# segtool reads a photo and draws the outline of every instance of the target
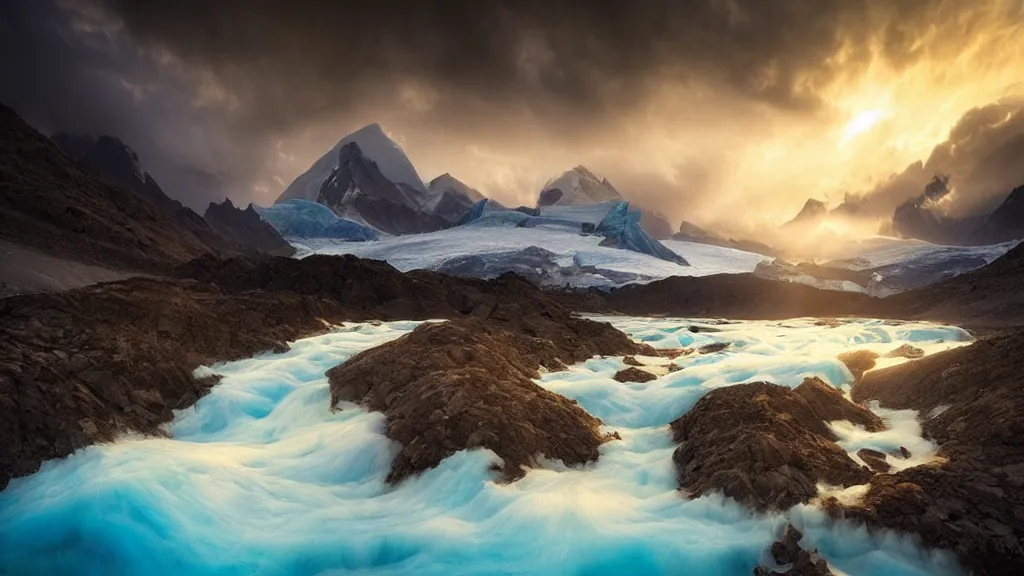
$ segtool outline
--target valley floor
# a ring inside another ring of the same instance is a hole
[[[0,298],[18,294],[29,294],[45,292],[57,292],[103,282],[120,280],[136,275],[50,256],[29,248],[0,239]]]

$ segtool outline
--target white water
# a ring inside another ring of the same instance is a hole
[[[46,463],[38,474],[12,482],[0,496],[0,574],[198,574],[202,575],[411,574],[749,574],[788,520],[805,529],[805,545],[818,547],[835,569],[849,574],[958,574],[948,556],[920,552],[910,539],[889,534],[871,537],[862,529],[833,524],[811,505],[794,508],[788,515],[757,516],[716,495],[688,501],[677,492],[668,422],[685,412],[710,388],[763,379],[792,387],[812,374],[841,387],[852,378],[835,356],[839,351],[868,348],[884,352],[910,341],[930,353],[966,343],[970,336],[959,329],[922,324],[890,325],[866,320],[827,329],[808,321],[746,322],[714,326],[722,332],[691,334],[686,320],[615,318],[616,326],[661,349],[727,340],[733,346],[717,354],[684,356],[675,361],[682,369],[645,384],[619,384],[609,377],[624,366],[619,358],[596,359],[541,378],[540,385],[575,399],[624,438],[602,446],[600,462],[582,469],[567,469],[556,461],[510,485],[495,484],[487,465],[497,457],[483,450],[456,453],[438,467],[393,488],[383,482],[397,447],[383,435],[384,416],[352,406],[332,414],[325,371],[357,352],[400,336],[418,324],[411,322],[350,326],[348,330],[297,341],[291,351],[212,367],[225,379],[193,408],[180,414],[170,427],[174,439],[129,439],[85,449],[66,459]],[[893,430],[872,435],[851,428],[841,441],[848,450],[904,445],[927,458],[925,442],[903,414],[889,415]]]

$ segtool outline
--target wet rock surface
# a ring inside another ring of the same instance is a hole
[[[865,414],[869,412],[851,403],[840,394],[826,392],[827,384],[811,377],[795,389],[762,382],[719,388],[708,393],[687,413],[670,424],[674,439],[681,444],[673,454],[673,460],[679,472],[680,486],[694,497],[717,491],[749,507],[762,511],[787,509],[796,504],[808,501],[817,495],[817,482],[824,482],[836,486],[847,486],[866,483],[872,473],[852,461],[845,451],[835,443],[836,438],[825,422],[839,415],[856,423],[880,424]]]
[[[861,458],[870,469],[876,472],[884,473],[889,471],[891,469],[891,465],[887,462],[887,457],[884,453],[874,450],[865,448],[858,451],[857,456]]]
[[[980,340],[974,344],[871,373],[853,388],[854,400],[877,400],[884,408],[915,409],[920,413],[924,435],[940,445],[939,455],[947,460],[875,477],[861,505],[833,511],[836,515],[865,521],[869,526],[894,529],[918,534],[927,546],[953,550],[965,567],[977,574],[1024,574],[1024,380],[1021,360],[1024,356],[1024,330],[1017,330]]]
[[[715,342],[703,346],[698,349],[699,354],[709,354],[718,352],[722,351],[726,349],[731,345],[727,342]]]
[[[808,551],[802,548],[799,543],[803,536],[801,532],[791,525],[787,525],[783,537],[772,544],[769,551],[773,559],[781,569],[775,570],[767,566],[757,566],[754,571],[755,576],[769,576],[775,574],[789,574],[795,576],[829,576],[833,574],[828,567],[827,562],[818,555],[817,550]]]
[[[599,432],[600,421],[586,413],[576,402],[544,389],[532,382],[541,366],[554,370],[578,359],[577,348],[563,346],[585,334],[568,335],[552,340],[509,330],[498,323],[479,319],[466,319],[438,324],[427,324],[394,341],[363,352],[329,371],[332,407],[346,400],[386,414],[388,436],[403,445],[391,468],[387,481],[394,483],[435,466],[458,450],[480,447],[491,449],[503,460],[502,476],[509,481],[523,477],[526,467],[536,465],[538,456],[561,460],[569,467],[598,459],[598,446],[608,439]],[[594,348],[606,345],[595,341]]]
[[[843,353],[838,356],[839,360],[844,363],[853,375],[855,383],[861,380],[865,372],[874,368],[879,355],[873,351],[867,350],[858,350]]]
[[[645,383],[657,379],[656,375],[635,367],[630,367],[619,371],[613,377],[616,381],[624,383],[629,382]]]
[[[884,357],[889,358],[899,358],[916,359],[924,356],[924,351],[918,348],[908,344],[904,344],[899,347],[885,354]]]

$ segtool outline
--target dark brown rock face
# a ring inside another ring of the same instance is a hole
[[[708,393],[686,414],[671,423],[674,439],[681,444],[672,456],[680,475],[680,486],[695,496],[717,491],[757,510],[783,510],[817,496],[817,482],[846,486],[865,483],[871,476],[870,472],[854,463],[835,442],[836,438],[826,424],[826,420],[849,419],[856,423],[881,424],[866,416],[867,411],[849,402],[837,392],[833,395],[824,389],[828,386],[816,379],[808,379],[796,389],[761,382],[716,389]]]
[[[780,566],[791,565],[789,569],[784,571],[775,571],[765,566],[757,566],[754,571],[755,576],[769,576],[773,574],[788,574],[794,576],[831,576],[832,572],[828,568],[827,562],[818,555],[817,550],[808,551],[799,546],[799,541],[803,538],[803,534],[792,525],[788,525],[782,538],[771,545],[770,551],[775,562]]]
[[[895,367],[870,373],[852,389],[855,401],[878,400],[883,407],[919,410],[925,436],[937,442],[945,462],[911,468],[889,475],[876,476],[862,506],[842,511],[846,517],[864,520],[868,525],[917,533],[928,546],[954,550],[963,565],[977,574],[1024,574],[1024,380],[1021,360],[1024,356],[1024,330],[1019,329],[961,348],[937,354]]]
[[[619,382],[635,382],[642,383],[651,381],[657,379],[657,376],[651,373],[635,367],[631,367],[618,371],[613,378]]]
[[[214,287],[193,282],[172,283],[141,278],[54,294],[12,297],[0,300],[0,490],[13,477],[34,473],[43,460],[64,456],[88,444],[110,440],[123,431],[157,434],[159,425],[172,419],[172,410],[186,408],[207,392],[213,381],[193,379],[194,367],[211,359],[229,360],[247,357],[260,351],[288,349],[284,342],[325,330],[321,318],[341,321],[345,315],[338,303],[288,293],[228,295]]]
[[[839,355],[838,359],[845,364],[853,375],[855,382],[860,381],[865,372],[874,368],[879,355],[873,351],[867,350],[855,350],[857,351],[846,352]]]
[[[398,482],[408,476],[433,467],[457,451],[481,446],[492,450],[505,461],[502,470],[505,480],[519,479],[540,455],[561,460],[568,465],[578,465],[598,459],[598,446],[608,439],[599,432],[600,421],[586,413],[574,401],[545,390],[532,381],[541,366],[556,369],[577,359],[580,348],[570,342],[586,337],[584,332],[550,340],[508,330],[497,323],[478,319],[464,319],[441,324],[425,325],[396,340],[357,355],[328,372],[333,406],[344,400],[361,403],[369,409],[384,412],[387,418],[387,435],[404,446],[392,464],[388,482]],[[591,345],[608,354],[628,352],[634,346],[624,338],[616,351],[598,340]]]
[[[872,471],[883,473],[887,472],[891,469],[891,465],[887,461],[887,457],[884,453],[865,448],[858,451],[857,454]]]
[[[435,274],[405,275],[382,262],[326,257],[298,261],[282,258],[265,261],[203,259],[183,268],[195,272],[201,281],[135,279],[53,294],[0,299],[0,487],[13,477],[34,472],[43,460],[67,455],[80,446],[111,439],[119,432],[159,433],[158,426],[172,418],[172,410],[188,407],[213,384],[193,379],[192,370],[201,363],[244,358],[261,351],[287,349],[285,342],[326,331],[325,323],[359,320],[481,317],[541,346],[516,348],[535,363],[553,367],[598,355],[654,354],[649,347],[635,343],[609,325],[573,317],[569,311],[520,278],[506,277],[491,281],[464,281]]]
[[[221,236],[228,250],[243,254],[266,254],[276,256],[292,256],[296,251],[270,224],[262,219],[251,204],[243,210],[234,206],[229,198],[219,204],[211,202],[204,214],[203,219],[211,229]]]

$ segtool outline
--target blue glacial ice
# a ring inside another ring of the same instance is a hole
[[[255,210],[283,236],[287,238],[329,238],[350,241],[361,241],[376,240],[381,236],[378,231],[357,222],[337,216],[327,207],[318,203],[301,199],[291,199],[266,207],[254,206]]]
[[[419,323],[356,324],[294,343],[290,351],[199,369],[224,376],[220,384],[168,426],[170,438],[125,437],[114,443],[88,447],[63,460],[47,462],[36,475],[13,481],[0,496],[0,573],[23,575],[259,575],[401,574],[446,575],[506,574],[573,575],[750,574],[787,521],[804,529],[806,545],[818,547],[834,568],[847,574],[896,575],[959,574],[949,555],[919,550],[909,538],[833,523],[813,506],[797,506],[786,514],[756,515],[714,494],[690,501],[677,492],[668,424],[711,388],[763,378],[793,387],[808,375],[816,375],[844,388],[853,378],[834,355],[852,347],[887,351],[911,340],[928,353],[966,344],[971,337],[960,329],[915,323],[896,326],[869,320],[847,322],[836,328],[816,327],[811,320],[714,324],[718,332],[688,332],[692,320],[615,317],[609,320],[636,338],[661,348],[729,341],[732,346],[719,353],[677,358],[678,371],[668,372],[667,358],[640,358],[663,376],[645,384],[619,384],[610,378],[623,364],[621,358],[597,358],[541,377],[539,385],[577,400],[623,438],[603,445],[598,463],[574,470],[552,460],[509,486],[495,483],[488,467],[497,457],[487,450],[460,451],[435,468],[392,488],[383,482],[397,447],[384,434],[384,417],[349,404],[332,413],[325,371],[358,352],[401,336]],[[927,459],[936,451],[915,429],[913,413],[880,412],[893,429],[874,434],[839,423],[833,424],[845,449],[913,445],[916,458]]]
[[[534,228],[543,227],[577,233],[592,233],[604,237],[604,245],[634,251],[684,266],[688,265],[685,259],[648,234],[640,224],[641,212],[629,209],[628,201],[615,201],[575,206],[552,206],[541,208],[539,216],[530,216],[514,211],[503,211],[485,212],[487,199],[477,202],[460,223],[462,225],[490,226],[503,225],[524,228]]]

